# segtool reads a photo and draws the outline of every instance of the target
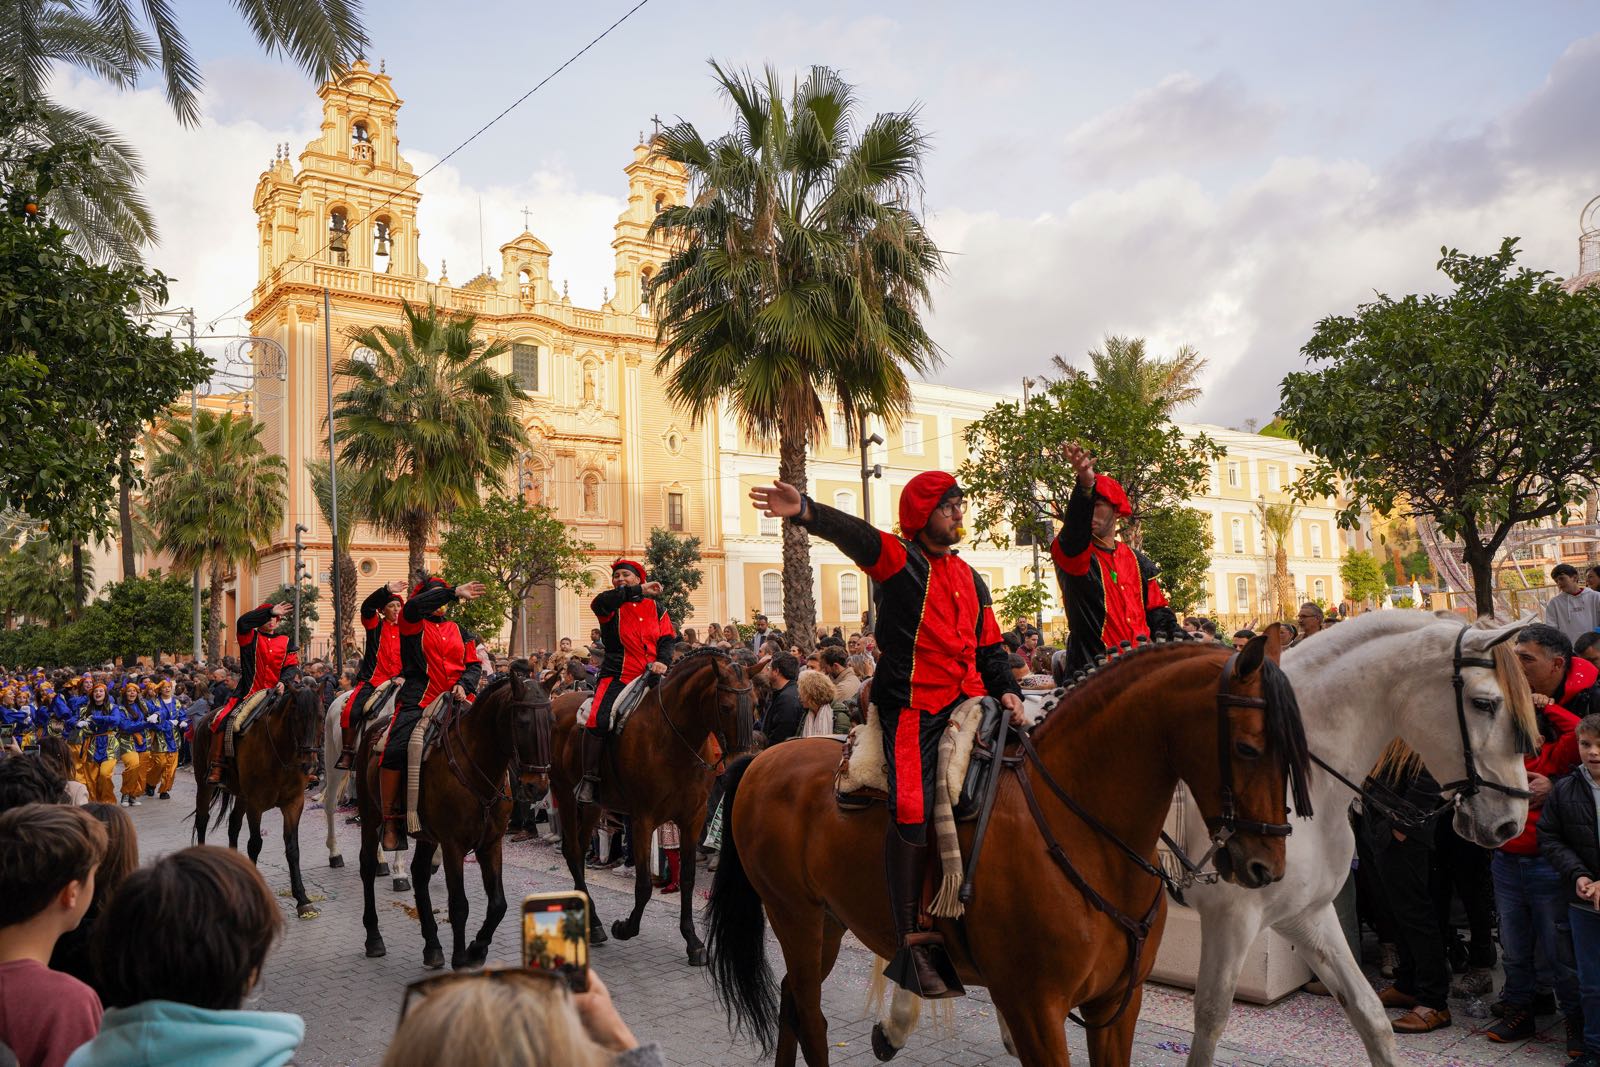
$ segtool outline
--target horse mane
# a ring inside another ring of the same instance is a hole
[[[707,658],[728,660],[733,662],[733,657],[730,652],[708,645],[702,645],[685,654],[675,663],[671,665],[663,681],[670,680],[686,670],[691,663],[698,667],[698,661]]]
[[[1063,690],[1060,700],[1034,731],[1036,741],[1043,741],[1062,719],[1092,714],[1104,707],[1127,674],[1126,663],[1133,660],[1149,670],[1167,661],[1190,657],[1207,650],[1231,652],[1227,646],[1203,637],[1176,637],[1169,641],[1143,642],[1122,653],[1113,653],[1097,658],[1095,666]],[[1285,763],[1296,814],[1309,818],[1313,812],[1309,791],[1310,777],[1310,755],[1298,703],[1287,675],[1272,660],[1264,658],[1259,676],[1264,704],[1264,726],[1269,744]]]
[[[1502,642],[1491,649],[1497,682],[1510,710],[1522,750],[1536,751],[1542,739],[1539,717],[1532,701],[1531,688],[1509,642]]]
[[[525,683],[534,685],[542,690],[538,682],[538,676],[530,662],[524,658],[518,658],[510,664],[507,673],[491,682],[477,694],[477,699],[482,700],[510,685],[513,675],[521,675]]]

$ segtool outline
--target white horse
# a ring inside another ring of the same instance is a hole
[[[1527,623],[1463,629],[1460,622],[1421,611],[1372,612],[1338,625],[1284,653],[1281,664],[1294,686],[1311,752],[1353,782],[1361,783],[1391,740],[1399,736],[1418,752],[1439,782],[1458,782],[1468,777],[1462,743],[1464,721],[1476,773],[1485,781],[1523,791],[1528,785],[1518,738],[1537,737],[1529,689],[1506,643],[1497,643]],[[1349,949],[1331,902],[1349,874],[1355,843],[1346,813],[1355,795],[1332,775],[1320,770],[1312,774],[1313,818],[1295,821],[1282,881],[1248,892],[1223,882],[1187,888],[1185,898],[1201,915],[1202,949],[1194,1003],[1195,1031],[1187,1067],[1210,1067],[1225,1025],[1246,955],[1263,927],[1273,927],[1294,944],[1353,1021],[1372,1063],[1390,1067],[1397,1064],[1393,1031],[1384,1010]],[[1519,833],[1527,816],[1527,801],[1488,787],[1457,798],[1452,823],[1461,837],[1493,848]],[[884,1060],[902,1048],[920,1013],[918,999],[897,989],[873,1036],[875,1052]],[[1494,658],[1495,667],[1461,666],[1463,720],[1458,721],[1453,666],[1458,634],[1464,659]],[[1197,814],[1184,829],[1182,844],[1192,856],[1201,853],[1209,835]],[[1009,1035],[1001,1018],[1001,1033],[1009,1052]]]
[[[336,697],[330,704],[325,716],[324,727],[324,787],[321,798],[327,824],[327,841],[330,868],[340,868],[345,865],[336,835],[336,820],[347,782],[353,786],[349,771],[335,768],[342,750],[341,718],[344,707],[355,690],[347,690]],[[406,867],[400,863],[401,852],[387,853],[388,861],[379,864],[378,877],[387,877],[394,871],[393,889],[396,893],[411,890],[411,880],[405,875]]]
[[[1518,742],[1538,737],[1529,689],[1506,639],[1527,622],[1496,626],[1487,622],[1463,631],[1460,622],[1419,611],[1369,613],[1340,624],[1286,652],[1281,664],[1295,688],[1311,752],[1351,781],[1361,783],[1389,743],[1398,736],[1414,749],[1440,783],[1458,783],[1469,777],[1462,730],[1470,740],[1472,765],[1484,781],[1523,791],[1529,786]],[[1350,1018],[1372,1063],[1388,1067],[1398,1062],[1392,1024],[1350,950],[1332,904],[1350,872],[1355,840],[1346,814],[1355,795],[1332,775],[1323,770],[1312,776],[1313,819],[1298,821],[1289,840],[1284,880],[1245,894],[1224,883],[1194,886],[1185,895],[1201,916],[1202,950],[1194,1004],[1195,1030],[1187,1067],[1212,1065],[1247,952],[1263,927],[1272,927],[1293,943]],[[1527,800],[1490,787],[1457,790],[1452,823],[1462,838],[1492,849],[1519,833],[1527,818]],[[1494,660],[1494,667],[1462,665],[1459,720],[1453,665],[1458,635],[1462,658]],[[1195,818],[1185,828],[1188,841],[1205,841],[1204,826]]]

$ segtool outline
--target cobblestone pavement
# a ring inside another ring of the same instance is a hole
[[[296,1062],[306,1066],[376,1064],[393,1032],[404,984],[430,973],[421,967],[421,938],[410,893],[395,894],[385,878],[378,883],[380,922],[390,953],[377,961],[364,958],[360,883],[356,868],[358,828],[337,820],[346,868],[328,868],[323,811],[309,802],[301,828],[304,877],[322,912],[315,920],[298,920],[290,895],[277,815],[265,816],[261,869],[283,902],[286,930],[248,1007],[295,1012],[307,1021],[307,1037]],[[677,926],[677,897],[658,897],[647,908],[639,937],[627,943],[612,941],[595,949],[595,966],[605,978],[622,1013],[641,1040],[659,1042],[668,1064],[740,1065],[760,1062],[755,1046],[731,1039],[704,970],[688,968]],[[1217,1062],[1264,1067],[1317,1067],[1366,1062],[1359,1042],[1330,1000],[1301,994],[1266,1009],[1236,1005]],[[1545,1020],[1547,1033],[1525,1046],[1491,1045],[1474,1029],[1483,1023],[1458,1013],[1455,1027],[1401,1041],[1404,1061],[1434,1067],[1564,1063],[1559,1019]],[[954,1032],[924,1024],[895,1063],[969,1065],[1007,1062],[986,991],[976,990],[954,1004]],[[824,993],[835,1064],[874,1064],[864,995],[872,956],[849,938]],[[564,864],[547,839],[506,845],[507,916],[496,935],[490,960],[514,963],[518,952],[516,905],[524,893],[569,888]],[[1192,1024],[1191,1000],[1185,992],[1151,984],[1146,991],[1134,1052],[1135,1065],[1182,1065]],[[189,843],[193,779],[185,767],[172,801],[147,800],[133,811],[145,862]],[[589,883],[597,908],[607,922],[625,915],[632,901],[632,878],[595,871]],[[480,881],[469,870],[470,930],[482,919],[483,897]],[[442,878],[434,879],[434,898],[447,954],[450,947]],[[1068,1025],[1075,1063],[1087,1063],[1081,1031]],[[225,826],[209,843],[226,844]]]

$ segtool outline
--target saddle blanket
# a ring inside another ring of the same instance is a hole
[[[976,815],[976,802],[982,791],[967,781],[974,745],[981,734],[993,734],[993,714],[999,711],[998,705],[983,698],[970,698],[952,712],[941,747],[950,744],[948,758],[941,754],[940,763],[945,765],[944,787],[946,800],[960,818]],[[874,797],[853,799],[850,795],[866,790],[888,793],[887,767],[882,730],[876,706],[869,703],[865,722],[853,727],[845,743],[836,777],[836,793],[844,806],[858,806]],[[993,708],[986,723],[985,712]]]
[[[368,730],[378,723],[386,724],[392,719],[401,686],[400,679],[396,678],[379,686],[367,700],[363,710],[363,718],[358,721],[355,742],[358,747]]]
[[[620,737],[628,719],[641,701],[647,690],[648,671],[627,685],[618,695],[612,706],[610,733],[614,737]],[[578,710],[577,718],[580,722],[588,717],[594,698],[591,696],[585,700]]]
[[[419,804],[422,767],[427,754],[437,746],[440,728],[444,724],[442,712],[450,695],[448,691],[441,694],[426,707],[408,739],[406,757],[406,794],[405,803],[408,832],[415,834],[420,832]],[[375,754],[386,750],[394,721],[392,717],[387,720],[372,749]]]
[[[233,757],[236,738],[248,730],[259,718],[262,712],[269,704],[268,697],[273,694],[271,689],[264,689],[251,694],[236,707],[225,724],[225,752],[229,757]]]

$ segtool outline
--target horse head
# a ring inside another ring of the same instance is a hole
[[[688,654],[675,665],[667,676],[675,699],[684,700],[692,693],[705,692],[705,698],[693,702],[697,707],[714,707],[712,720],[704,724],[708,732],[715,735],[725,756],[730,757],[753,748],[754,722],[754,688],[743,667],[725,651],[709,646],[703,646]],[[669,694],[663,689],[663,699]]]
[[[525,799],[536,801],[548,794],[552,749],[553,718],[550,698],[539,683],[527,659],[517,659],[510,666],[505,698],[510,715],[510,726],[518,778],[518,787]]]
[[[1283,628],[1276,623],[1228,658],[1214,692],[1215,713],[1201,732],[1198,749],[1216,756],[1189,761],[1182,774],[1212,836],[1217,872],[1225,879],[1247,888],[1259,888],[1282,878],[1285,867],[1285,844],[1290,831],[1284,797],[1292,796],[1296,814],[1304,818],[1313,814],[1309,793],[1309,754],[1296,697],[1277,660],[1285,642]]]

